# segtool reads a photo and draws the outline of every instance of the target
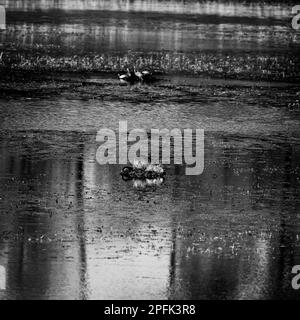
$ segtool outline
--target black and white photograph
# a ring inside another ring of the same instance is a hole
[[[104,315],[126,315],[130,318],[151,314],[163,319],[165,315],[199,315],[199,311],[191,301],[228,300],[300,300],[300,0],[0,0],[0,300],[107,300],[107,306],[98,312]],[[125,301],[150,301],[148,309],[120,307]]]

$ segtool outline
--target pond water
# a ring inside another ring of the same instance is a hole
[[[67,52],[85,53],[92,52],[127,52],[127,50],[147,52],[152,51],[201,52],[205,50],[224,50],[238,52],[257,51],[261,52],[275,50],[292,52],[299,49],[299,34],[291,28],[292,13],[290,4],[275,3],[265,4],[258,2],[243,3],[236,1],[154,1],[137,0],[133,1],[6,1],[7,17],[7,31],[0,34],[1,42],[13,43],[17,42],[19,47],[43,46],[52,50]]]
[[[0,299],[299,299],[299,292],[292,289],[292,267],[300,262],[300,165],[300,132],[299,85],[288,83],[220,80],[189,75],[165,76],[152,85],[120,86],[116,74],[84,75],[38,75],[37,79],[19,80],[16,72],[9,84],[1,80],[0,117]],[[116,53],[126,55],[153,52],[170,54],[174,51],[194,55],[210,52],[212,58],[221,52],[234,58],[236,53],[245,53],[253,57],[262,52],[268,57],[278,53],[286,57],[297,55],[300,37],[289,29],[290,6],[279,2],[262,5],[257,2],[212,1],[22,1],[4,1],[8,8],[8,29],[0,34],[2,48],[18,47],[29,56],[47,48],[51,55]],[[123,181],[120,175],[121,165],[99,165],[95,158],[97,149],[96,134],[100,128],[117,129],[120,120],[127,121],[128,129],[141,128],[150,132],[151,128],[205,129],[204,172],[198,176],[186,176],[184,166],[170,164],[166,166],[166,180],[161,185],[147,185],[131,181]]]

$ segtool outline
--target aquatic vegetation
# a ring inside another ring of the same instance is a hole
[[[131,52],[124,54],[114,52],[107,54],[71,55],[73,56],[58,55],[48,52],[41,52],[38,50],[15,51],[10,48],[4,52],[0,68],[8,72],[26,71],[35,72],[79,72],[83,73],[106,72],[113,72],[117,73],[128,68],[136,68],[136,70],[148,70],[155,74],[185,74],[206,76],[214,78],[278,81],[285,81],[296,82],[300,80],[299,72],[300,58],[292,55],[288,56],[279,53],[275,54],[263,53],[256,55],[245,53],[211,53],[207,52],[199,53],[189,53],[151,52],[147,53],[135,52]]]

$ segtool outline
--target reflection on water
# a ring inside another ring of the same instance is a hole
[[[299,185],[300,169],[297,164],[300,154],[299,148],[288,143],[275,143],[269,148],[262,142],[258,144],[246,139],[229,139],[215,134],[206,136],[205,170],[202,176],[184,176],[184,167],[168,166],[166,182],[156,188],[145,189],[141,188],[135,189],[132,184],[122,180],[119,174],[121,167],[117,165],[99,166],[95,160],[96,146],[95,135],[39,133],[17,133],[1,139],[0,166],[1,251],[0,264],[6,268],[6,290],[0,292],[0,298],[53,298],[90,299],[159,298],[182,299],[217,298],[221,299],[236,298],[298,298],[290,286],[292,265],[300,263],[299,238]],[[33,149],[39,150],[38,155]]]
[[[133,187],[139,189],[145,189],[149,187],[158,187],[164,183],[164,178],[160,178],[156,179],[149,179],[141,180],[137,179],[133,180]]]
[[[296,81],[299,67],[300,35],[291,28],[291,7],[282,3],[262,4],[256,1],[243,2],[237,1],[149,1],[80,1],[77,7],[77,1],[14,1],[8,3],[7,30],[0,33],[0,46],[3,53],[2,66],[27,72],[31,70],[57,72],[67,71],[102,72],[112,71],[117,72],[133,64],[138,68],[146,68],[158,73],[180,73],[199,74],[215,77],[242,79]],[[76,11],[69,8],[76,4]]]
[[[299,39],[289,32],[287,26],[264,26],[236,24],[214,24],[165,22],[159,23],[153,29],[153,24],[148,19],[144,23],[125,18],[120,21],[113,19],[106,21],[104,25],[90,24],[44,24],[8,25],[7,32],[0,35],[1,42],[8,43],[16,43],[20,46],[29,47],[44,46],[67,52],[72,52],[76,49],[78,53],[98,52],[98,53],[115,51],[120,52],[125,52],[129,50],[137,51],[162,50],[181,52],[192,52],[206,50],[227,50],[248,51],[253,49],[262,51],[281,50],[290,46],[289,50],[299,47]]]
[[[53,9],[72,10],[101,10],[114,11],[137,12],[159,12],[168,13],[191,14],[218,15],[232,16],[263,17],[281,18],[289,16],[291,12],[289,4],[276,3],[268,4],[257,2],[242,3],[238,1],[206,1],[192,0],[188,1],[174,0],[113,0],[71,0],[46,0],[28,1],[18,0],[12,1],[4,0],[4,5],[11,10],[20,10],[24,11]]]
[[[5,267],[0,265],[0,290],[6,290],[6,271]]]
[[[99,53],[115,51],[119,52],[136,51],[165,51],[190,52],[209,50],[218,50],[253,51],[290,50],[299,49],[300,42],[298,34],[290,31],[291,7],[283,4],[262,5],[258,2],[241,3],[237,2],[191,1],[187,2],[175,1],[11,1],[7,1],[8,12],[7,31],[0,34],[0,42],[8,44],[14,43],[20,47],[32,47],[36,50],[43,45],[52,50],[61,50],[65,52],[88,53],[95,52]],[[41,13],[40,9],[64,9],[59,11],[52,10]],[[106,10],[112,11],[89,11],[89,9]],[[29,9],[30,13],[22,11]]]

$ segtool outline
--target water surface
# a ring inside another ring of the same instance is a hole
[[[300,262],[300,242],[299,187],[300,179],[299,84],[299,35],[290,28],[291,4],[278,2],[236,1],[20,1],[5,1],[8,11],[7,30],[0,33],[0,47],[4,53],[1,63],[0,90],[0,299],[299,299],[299,293],[291,288],[292,267]],[[100,128],[117,129],[121,120],[128,122],[128,129],[141,128],[150,132],[151,128],[205,129],[204,172],[198,176],[185,176],[185,166],[170,164],[165,166],[167,174],[163,184],[152,186],[120,179],[121,165],[99,165],[95,158],[97,149],[96,134]],[[120,86],[116,73],[131,64],[156,71],[159,81],[151,85]]]

